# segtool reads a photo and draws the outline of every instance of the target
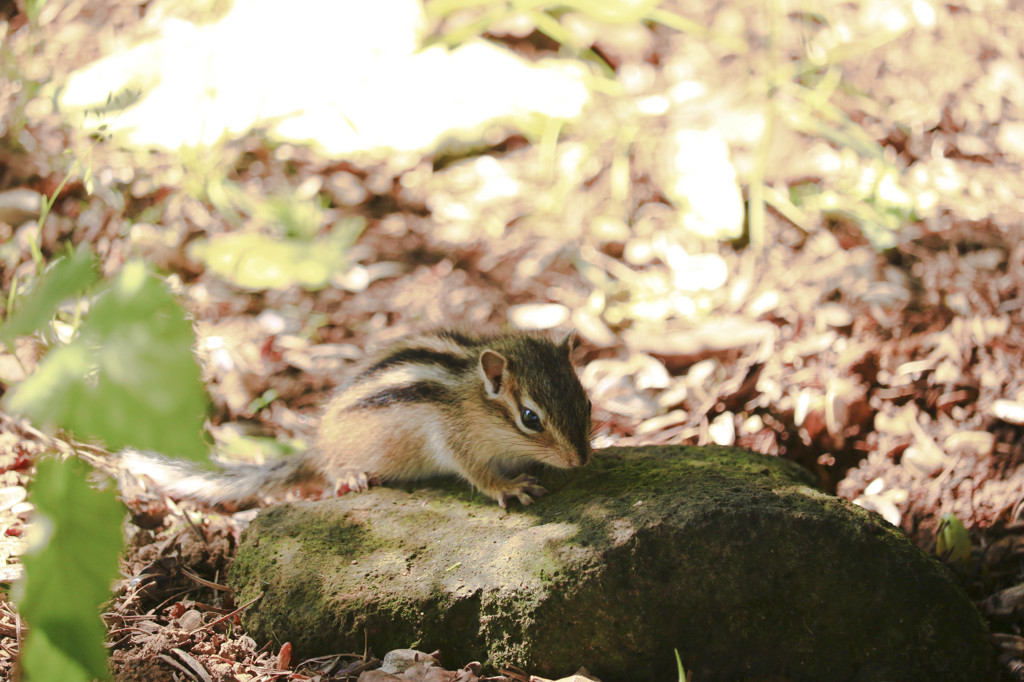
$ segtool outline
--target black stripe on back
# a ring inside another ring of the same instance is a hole
[[[466,347],[472,346],[480,343],[480,338],[455,330],[441,330],[435,334],[440,338],[450,339],[459,345]]]
[[[471,364],[471,360],[463,356],[426,348],[411,347],[403,349],[385,356],[369,367],[361,373],[362,377],[370,376],[390,367],[402,364],[417,364],[438,366],[453,372],[460,372],[468,369]]]
[[[399,403],[425,402],[450,403],[454,401],[452,390],[447,386],[437,381],[421,381],[389,387],[367,397],[354,404],[352,409],[363,409],[384,407]]]

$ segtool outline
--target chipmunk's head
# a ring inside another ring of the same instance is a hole
[[[485,396],[503,411],[507,422],[521,438],[514,449],[526,458],[562,468],[584,465],[590,456],[591,404],[574,370],[570,356],[575,344],[575,334],[571,332],[558,343],[540,336],[520,334],[497,337],[479,353],[479,372],[483,379]]]

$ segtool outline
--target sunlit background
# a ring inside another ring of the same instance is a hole
[[[87,246],[106,282],[139,257],[168,283],[188,311],[212,407],[208,430],[220,450],[262,459],[301,446],[320,403],[354,359],[410,330],[444,325],[579,332],[581,376],[595,405],[596,445],[669,443],[738,445],[800,461],[830,490],[880,514],[931,552],[951,518],[963,521],[957,556],[985,557],[970,586],[978,602],[1017,582],[1024,481],[1024,234],[1024,6],[1014,0],[920,0],[675,2],[608,0],[549,3],[452,0],[169,1],[23,0],[0,7],[0,284],[4,313],[71,244]],[[0,383],[19,386],[54,348],[73,346],[92,301],[63,306],[34,341],[0,353]],[[985,612],[1020,658],[1019,619],[995,601]]]

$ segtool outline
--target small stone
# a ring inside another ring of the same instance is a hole
[[[1024,425],[1024,402],[1001,399],[994,401],[990,409],[992,415],[1005,422],[1017,425]]]
[[[750,436],[761,432],[765,427],[764,422],[761,416],[757,414],[753,414],[746,418],[742,421],[738,430],[739,434],[743,436]]]
[[[930,477],[943,469],[947,462],[945,455],[936,446],[930,447],[917,444],[908,447],[904,452],[900,463],[912,473],[924,477]]]
[[[735,422],[733,412],[724,412],[713,419],[708,429],[710,438],[715,444],[723,446],[731,446],[735,444]]]
[[[436,659],[429,654],[413,649],[395,649],[387,653],[384,657],[382,665],[380,669],[385,672],[395,674],[400,674],[412,666],[419,663],[426,663],[430,665],[437,665]]]
[[[203,618],[201,613],[197,610],[191,609],[182,614],[177,620],[179,627],[186,632],[191,632],[203,626]]]
[[[845,306],[835,303],[827,303],[820,305],[816,311],[816,322],[823,327],[843,328],[851,325],[853,321],[853,316],[849,309]]]

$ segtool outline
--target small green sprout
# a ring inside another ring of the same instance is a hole
[[[952,513],[943,514],[937,533],[936,553],[939,558],[950,563],[963,564],[971,558],[971,542],[968,532],[962,522]]]

